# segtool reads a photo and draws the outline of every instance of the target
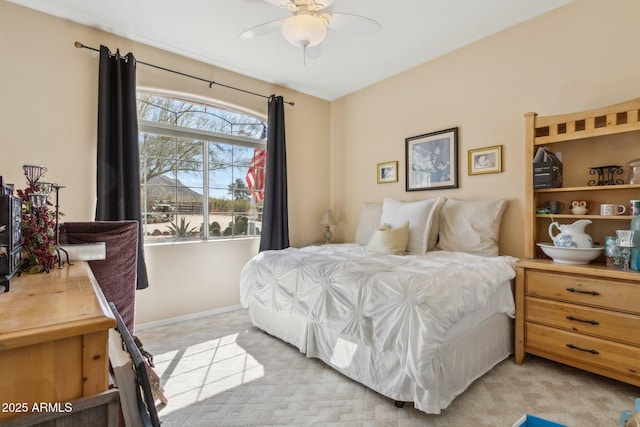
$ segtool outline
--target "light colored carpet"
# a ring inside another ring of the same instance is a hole
[[[307,358],[296,349],[252,326],[246,311],[239,310],[191,321],[139,331],[139,335],[146,349],[155,355],[156,368],[169,400],[168,406],[158,408],[163,427],[186,426],[384,426],[511,427],[525,412],[573,427],[589,427],[618,426],[619,413],[633,408],[634,399],[640,395],[639,388],[529,355],[524,365],[516,365],[510,357],[474,383],[439,415],[428,415],[409,406],[400,409],[395,407],[394,402],[341,375],[318,360]]]

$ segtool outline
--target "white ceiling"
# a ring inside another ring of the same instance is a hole
[[[241,39],[237,36],[243,31],[259,24],[289,16],[289,12],[262,0],[7,0],[18,4],[204,62],[331,101],[492,34],[568,3],[573,0],[336,0],[328,10],[366,16],[382,24],[382,32],[364,35],[329,30],[326,39],[319,45],[309,49],[305,65],[301,48],[289,44],[278,31],[255,39]],[[171,64],[154,64],[172,68]],[[108,46],[113,51],[119,46]]]

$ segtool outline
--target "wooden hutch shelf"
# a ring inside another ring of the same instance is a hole
[[[605,190],[610,191],[614,191],[634,189],[638,190],[640,193],[640,184],[621,184],[619,185],[597,186],[566,187],[539,189],[534,190],[535,193],[555,193],[570,192],[593,191],[601,191]]]
[[[549,242],[548,229],[552,220],[567,224],[579,219],[589,219],[591,223],[586,230],[596,242],[603,242],[605,236],[615,236],[615,229],[629,229],[631,215],[599,216],[599,205],[606,203],[629,205],[629,200],[640,199],[640,184],[628,184],[592,186],[587,184],[593,177],[590,170],[601,165],[625,165],[631,160],[640,158],[640,98],[623,103],[578,113],[541,117],[534,113],[526,113],[525,244],[525,259],[517,261],[515,356],[516,363],[523,363],[527,352],[635,385],[640,385],[640,332],[640,272],[627,272],[596,262],[586,265],[565,265],[555,263],[543,255],[535,243]],[[533,189],[533,157],[541,146],[561,155],[563,166],[563,188]],[[568,210],[572,200],[588,200],[590,211],[585,215],[571,215]],[[557,200],[565,205],[565,210],[553,215],[535,213],[548,202]]]

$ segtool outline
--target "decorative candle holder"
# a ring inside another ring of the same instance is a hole
[[[41,193],[33,193],[29,195],[30,199],[31,206],[32,212],[35,208],[35,210],[41,209],[45,207],[47,203],[48,193],[47,194]]]
[[[605,246],[604,253],[606,257],[607,261],[607,266],[616,267],[622,267],[621,263],[622,259],[619,246],[618,248],[617,240],[616,236],[606,236],[604,240],[605,242]]]
[[[59,218],[60,214],[59,207],[59,190],[66,187],[56,184],[52,184],[52,186],[55,191],[55,230],[55,242],[57,254],[58,262],[58,268],[62,268],[62,261],[61,252],[66,255],[66,260],[67,264],[71,265],[69,259],[69,255],[68,251],[61,247],[59,237],[60,237],[59,226]]]
[[[633,159],[626,164],[626,166],[629,170],[628,179],[628,184],[640,184],[640,159]]]
[[[606,166],[592,167],[589,171],[589,175],[597,175],[597,180],[589,180],[587,185],[592,186],[617,185],[624,184],[624,179],[619,178],[615,178],[615,175],[619,175],[623,174],[622,166],[618,165],[608,165]]]
[[[630,256],[631,248],[635,246],[633,241],[634,235],[634,230],[616,230],[617,240],[618,247],[620,248],[620,252],[622,260],[622,267],[624,271],[630,271]]]
[[[37,183],[40,178],[46,173],[47,169],[48,168],[40,166],[34,165],[23,165],[24,174],[29,184],[33,184]]]
[[[55,184],[54,183],[46,182],[37,182],[37,187],[39,187],[41,193],[49,195],[53,189]]]

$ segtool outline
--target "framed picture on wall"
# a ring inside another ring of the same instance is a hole
[[[502,172],[502,146],[493,146],[479,149],[468,150],[468,175],[473,175],[495,173]]]
[[[458,127],[411,137],[405,139],[406,169],[406,191],[414,191],[439,189],[458,188],[457,152],[458,138]]]
[[[377,184],[383,183],[398,182],[398,161],[390,161],[392,162],[380,163],[377,164]]]

